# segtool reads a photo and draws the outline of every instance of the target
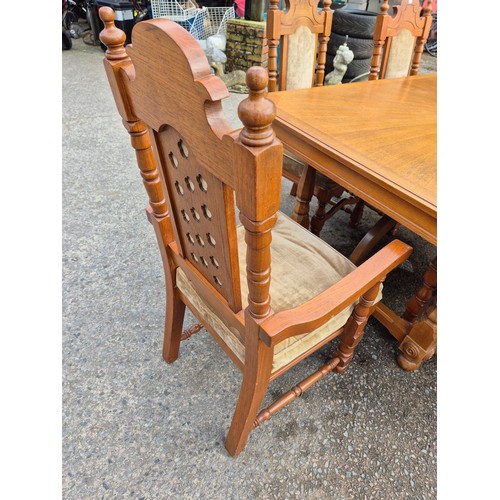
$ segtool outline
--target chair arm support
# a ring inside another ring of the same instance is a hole
[[[414,249],[399,240],[394,240],[342,279],[310,300],[295,308],[277,313],[266,319],[260,326],[260,338],[269,346],[274,346],[289,337],[312,331],[319,327],[358,299],[378,282],[383,281],[387,274],[407,259]]]

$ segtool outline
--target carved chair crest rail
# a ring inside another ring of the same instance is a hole
[[[388,78],[396,78],[417,75],[419,68],[425,43],[429,35],[432,22],[432,0],[424,0],[425,8],[421,8],[421,0],[401,0],[400,5],[393,5],[393,16],[389,15],[389,0],[384,0],[380,8],[380,13],[377,17],[374,30],[374,47],[370,69],[369,80]]]

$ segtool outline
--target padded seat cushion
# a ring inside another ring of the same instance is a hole
[[[273,311],[278,312],[296,307],[311,299],[350,273],[356,266],[325,242],[280,212],[272,232],[271,257],[271,278],[270,294]],[[322,326],[312,332],[299,335],[284,340],[275,347],[272,370],[274,372],[286,365],[342,327],[350,316],[353,306],[351,305],[332,318]],[[244,362],[244,341],[237,330],[226,324],[223,319],[217,316],[198,294],[183,271],[179,267],[176,274],[178,287],[198,310],[240,360]],[[246,248],[243,225],[237,228],[242,300],[244,309],[248,304],[248,289],[246,277]]]

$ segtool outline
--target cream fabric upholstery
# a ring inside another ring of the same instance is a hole
[[[385,78],[399,78],[408,76],[410,66],[413,54],[415,39],[411,32],[405,29],[394,36],[392,38],[385,76]]]
[[[278,211],[278,218],[272,233],[273,237],[271,246],[272,262],[270,295],[272,309],[277,312],[296,307],[322,292],[353,270],[356,266],[325,242]],[[284,366],[344,325],[351,313],[353,305],[332,318],[325,324],[312,332],[289,338],[278,344],[275,348],[273,362],[273,372]],[[244,341],[236,329],[232,328],[213,312],[196,291],[182,270],[178,267],[176,275],[177,286],[201,313],[203,317],[217,332],[228,346],[243,363],[244,360]],[[248,304],[248,289],[245,270],[246,246],[244,239],[244,227],[237,228],[242,300],[244,309]]]
[[[312,86],[316,55],[316,36],[307,26],[300,26],[294,33],[288,36],[286,75],[286,90],[310,88]]]

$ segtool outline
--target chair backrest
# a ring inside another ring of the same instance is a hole
[[[327,46],[330,36],[332,20],[331,0],[324,0],[322,10],[318,9],[318,0],[286,0],[286,10],[280,10],[278,6],[279,0],[270,0],[269,8],[267,12],[267,21],[266,34],[268,41],[269,51],[268,55],[269,91],[292,89],[309,88],[314,85],[323,86]],[[280,47],[279,66],[278,70],[278,47]]]
[[[241,220],[247,231],[247,270],[249,286],[249,306],[256,316],[264,316],[269,313],[270,234],[280,202],[282,147],[270,126],[275,114],[274,104],[265,98],[267,75],[263,68],[256,68],[247,79],[251,95],[239,108],[240,119],[246,125],[242,130],[233,132],[223,113],[221,100],[230,94],[220,78],[211,74],[207,59],[199,44],[178,24],[166,19],[145,20],[134,27],[131,45],[123,46],[123,33],[113,25],[114,13],[110,10],[99,13],[106,26],[100,37],[107,47],[105,66],[118,109],[131,136],[150,201],[152,216],[165,247],[169,248],[168,260],[173,271],[178,266],[204,291],[202,295],[215,297],[226,302],[231,311],[238,312],[242,308],[239,273],[235,210],[235,192]]]
[[[428,37],[432,20],[432,0],[423,0],[426,5],[423,10],[419,0],[401,0],[401,4],[393,6],[394,16],[388,15],[389,1],[384,0],[380,9],[380,13],[377,17],[374,32],[374,48],[370,70],[369,80],[403,77],[417,75],[425,43]]]

